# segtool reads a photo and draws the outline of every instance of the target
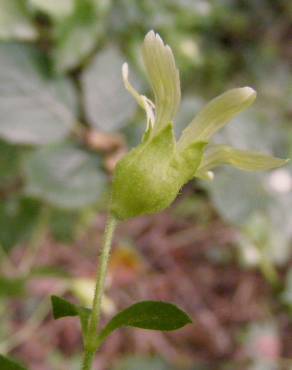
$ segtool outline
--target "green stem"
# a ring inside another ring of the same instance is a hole
[[[88,326],[84,341],[85,345],[84,355],[83,360],[82,370],[90,370],[93,362],[95,353],[97,349],[97,331],[100,323],[101,309],[102,298],[104,293],[105,280],[106,276],[112,241],[114,232],[117,222],[117,221],[114,217],[110,215],[105,229],[104,237],[101,252],[99,266],[97,273],[96,280],[96,284],[91,314],[89,318]]]

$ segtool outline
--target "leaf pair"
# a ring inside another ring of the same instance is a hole
[[[174,305],[169,303],[157,301],[144,301],[134,304],[122,311],[112,318],[97,337],[96,342],[97,347],[114,331],[122,327],[133,327],[152,330],[167,331],[175,330],[180,328],[191,322],[191,319],[181,310]],[[75,305],[57,296],[52,296],[52,300],[53,314],[55,319],[70,316],[79,316],[81,323],[83,334],[84,335],[86,331],[89,316],[91,311],[89,309]]]

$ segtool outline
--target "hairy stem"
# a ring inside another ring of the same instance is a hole
[[[83,361],[82,370],[89,370],[91,369],[97,347],[97,332],[100,324],[101,308],[102,299],[104,291],[105,282],[107,270],[111,247],[113,236],[117,221],[114,217],[110,215],[108,219],[107,224],[105,230],[100,257],[99,268],[97,272],[95,290],[91,314],[89,318],[87,331],[84,339],[85,347]]]

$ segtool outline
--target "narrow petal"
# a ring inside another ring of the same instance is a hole
[[[289,160],[282,159],[252,151],[246,151],[237,149],[224,145],[213,145],[207,150],[196,175],[198,177],[205,177],[208,172],[215,167],[222,165],[227,164],[231,165],[241,170],[248,171],[258,171],[269,170],[286,164]]]
[[[145,38],[142,51],[143,53],[143,58],[147,73],[148,78],[154,92],[156,111],[156,116],[154,128],[154,132],[158,132],[172,122],[179,106],[181,94],[180,87],[179,71],[177,70],[173,54],[169,46],[164,44],[160,36],[152,31],[150,31]]]
[[[129,92],[135,99],[140,106],[145,110],[147,118],[147,129],[148,131],[149,127],[153,127],[155,119],[154,111],[155,107],[152,101],[145,96],[139,94],[129,81],[128,77],[129,73],[128,68],[128,64],[124,63],[122,67],[122,75],[125,88],[129,91]]]
[[[234,117],[251,105],[254,101],[256,97],[256,93],[251,87],[246,87],[242,88],[238,88],[230,90],[217,97],[204,107],[183,132],[178,144],[180,149],[195,141],[208,141],[212,135],[213,135],[225,125]]]

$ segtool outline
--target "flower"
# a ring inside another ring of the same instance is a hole
[[[125,87],[132,95],[140,106],[145,110],[147,121],[146,129],[141,144],[132,150],[118,163],[114,176],[112,198],[112,212],[118,219],[125,219],[145,214],[157,213],[170,205],[184,184],[196,177],[207,179],[213,179],[212,169],[223,164],[229,164],[242,170],[251,171],[266,170],[281,166],[288,161],[256,152],[239,150],[226,145],[215,145],[210,143],[210,138],[234,117],[253,103],[256,97],[256,92],[249,87],[231,89],[208,103],[190,123],[176,142],[173,132],[173,122],[180,104],[181,94],[179,72],[175,64],[173,53],[169,46],[164,44],[159,35],[151,31],[146,36],[142,47],[143,58],[148,78],[154,94],[154,103],[147,97],[138,93],[129,81],[128,64],[122,65],[122,74]]]

